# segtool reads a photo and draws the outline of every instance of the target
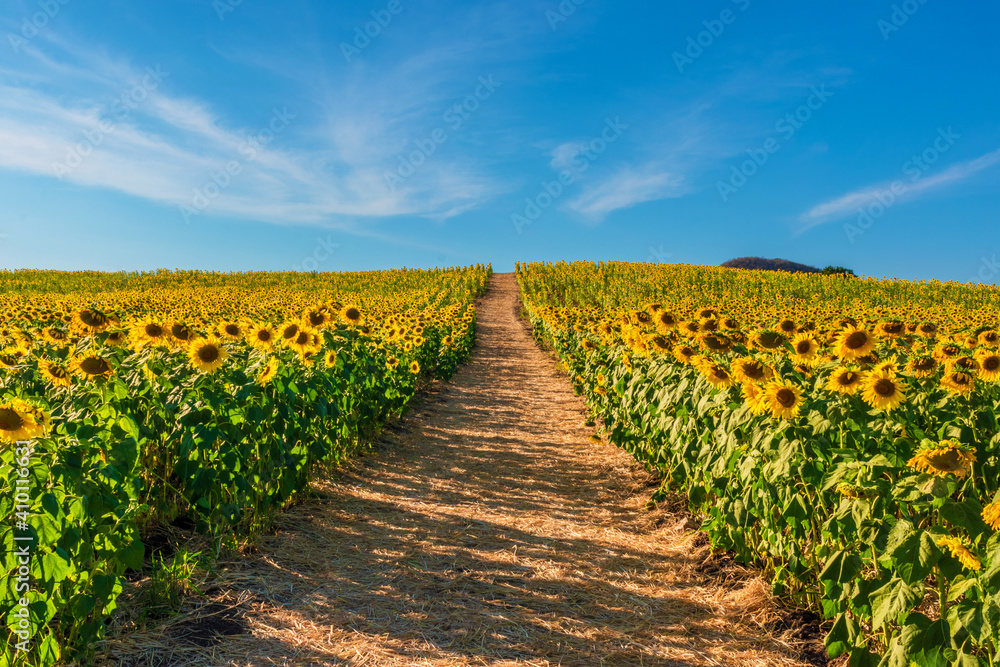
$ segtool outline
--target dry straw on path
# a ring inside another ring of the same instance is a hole
[[[226,562],[205,605],[156,628],[117,638],[106,647],[118,665],[321,665],[394,666],[522,665],[527,666],[798,665],[799,648],[765,630],[776,614],[761,580],[744,574],[729,582],[704,572],[707,550],[679,516],[646,513],[649,477],[620,449],[588,443],[586,409],[552,359],[536,346],[518,314],[520,304],[513,274],[496,274],[479,306],[478,343],[471,359],[448,384],[435,384],[404,421],[388,431],[386,444],[315,485],[318,496],[282,515],[275,535],[261,538],[254,553]],[[198,628],[238,634],[213,639]]]

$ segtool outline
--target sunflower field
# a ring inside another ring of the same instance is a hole
[[[808,604],[826,618],[826,647],[831,657],[848,656],[850,666],[995,666],[1000,658],[1000,356],[1000,289],[984,286],[751,271],[694,266],[614,263],[535,263],[516,267],[524,304],[537,338],[554,349],[611,441],[663,476],[656,500],[668,492],[685,495],[713,545],[763,567],[772,575],[774,592],[793,604]]]
[[[316,464],[333,464],[357,449],[390,417],[403,413],[418,384],[430,378],[447,379],[467,356],[474,341],[474,298],[484,291],[492,268],[480,265],[466,268],[331,274],[256,273],[238,274],[174,271],[111,274],[28,271],[0,272],[0,509],[5,579],[0,605],[9,632],[0,664],[48,665],[87,658],[114,610],[127,577],[141,571],[147,558],[142,540],[152,527],[182,518],[220,543],[264,529],[273,515],[306,489]]]

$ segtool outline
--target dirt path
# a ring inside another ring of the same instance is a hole
[[[261,539],[256,552],[228,564],[210,598],[221,628],[246,632],[198,647],[198,636],[164,642],[133,635],[121,653],[145,652],[151,659],[127,664],[302,665],[582,665],[797,665],[797,651],[767,635],[761,623],[774,616],[760,581],[742,575],[729,582],[703,572],[707,549],[670,514],[643,510],[650,478],[616,447],[588,443],[585,407],[553,360],[536,346],[517,314],[520,305],[513,274],[498,274],[479,308],[478,345],[470,361],[448,384],[436,384],[405,420],[387,433],[388,443],[316,486],[321,495],[280,517],[278,534]],[[166,631],[178,638],[193,626],[181,616]]]

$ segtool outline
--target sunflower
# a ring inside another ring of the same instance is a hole
[[[776,325],[777,330],[787,335],[791,335],[797,331],[798,327],[794,320],[787,318],[783,318]]]
[[[701,327],[698,321],[689,320],[681,323],[678,329],[679,333],[685,336],[690,337],[696,336],[697,334],[701,332]]]
[[[993,383],[1000,382],[1000,354],[995,351],[984,351],[979,352],[976,358],[980,368],[979,376],[982,380]]]
[[[956,371],[966,373],[973,376],[977,375],[980,367],[979,362],[974,358],[967,356],[961,356],[949,360],[946,366],[946,372]]]
[[[649,338],[648,345],[649,349],[659,353],[666,353],[670,351],[670,347],[668,341],[663,336],[657,335]]]
[[[858,371],[847,368],[842,367],[835,369],[824,386],[826,390],[846,395],[853,395],[857,393],[861,386],[863,379],[862,375]]]
[[[938,545],[947,548],[953,557],[959,560],[964,567],[973,571],[978,571],[982,569],[982,565],[978,558],[966,547],[961,539],[956,537],[949,536],[943,538],[938,541]]]
[[[985,507],[982,513],[982,518],[989,526],[995,530],[1000,530],[1000,501],[998,501],[990,504]]]
[[[278,363],[276,359],[272,359],[267,362],[258,375],[256,383],[262,387],[270,383],[276,375],[278,367]]]
[[[991,347],[997,347],[1000,343],[1000,334],[994,330],[987,330],[979,333],[978,336],[978,341],[980,345]]]
[[[792,340],[793,353],[792,359],[796,364],[808,365],[816,361],[820,350],[820,345],[811,335],[804,333],[799,333]]]
[[[905,393],[906,389],[902,381],[893,374],[882,372],[870,372],[865,376],[862,386],[862,398],[870,405],[878,409],[887,411],[894,409],[903,403],[906,398]]]
[[[733,362],[731,369],[734,376],[739,382],[744,384],[754,382],[762,383],[768,381],[774,373],[770,367],[758,360],[750,357],[742,357]]]
[[[169,332],[165,326],[158,322],[147,319],[135,325],[132,329],[132,335],[138,346],[153,346],[166,344]]]
[[[582,339],[580,344],[583,350],[589,353],[595,351],[597,348],[596,344],[589,339],[585,338]]]
[[[173,322],[169,327],[169,329],[171,340],[174,345],[181,346],[186,345],[193,341],[195,335],[191,328],[185,324],[180,322]]]
[[[278,333],[280,340],[286,344],[294,340],[298,335],[301,329],[299,322],[291,322],[286,322],[279,328]]]
[[[303,314],[303,320],[308,323],[311,327],[318,328],[322,327],[330,323],[331,318],[329,313],[325,307],[317,307],[319,308],[307,309]]]
[[[676,345],[673,349],[673,355],[679,363],[690,363],[692,359],[697,355],[697,350],[688,345]]]
[[[0,442],[15,443],[26,440],[42,434],[43,428],[37,423],[31,406],[20,400],[15,399],[0,404]]]
[[[888,359],[874,363],[871,367],[871,372],[876,373],[884,373],[890,375],[895,376],[899,373],[899,369],[897,361],[897,357],[894,356]]]
[[[941,381],[941,385],[947,389],[950,393],[958,395],[967,396],[971,394],[974,388],[974,378],[970,375],[956,370],[945,375]]]
[[[61,345],[67,342],[69,338],[69,334],[64,330],[53,327],[46,327],[41,332],[43,340],[53,345]]]
[[[252,346],[265,351],[272,348],[276,339],[276,333],[270,326],[263,324],[253,328],[249,333],[247,339]]]
[[[753,334],[752,339],[753,345],[762,350],[776,350],[783,347],[787,339],[783,334],[773,331],[758,331]]]
[[[717,354],[726,354],[732,349],[732,343],[725,335],[718,334],[699,335],[698,339],[702,346],[711,352]]]
[[[327,368],[332,368],[336,366],[338,354],[336,350],[329,350],[324,356],[324,362]]]
[[[768,401],[763,388],[755,383],[749,382],[742,385],[742,393],[745,403],[754,415],[761,415],[768,411],[769,407]]]
[[[736,382],[734,378],[726,368],[720,364],[710,363],[706,363],[700,369],[702,373],[707,380],[714,388],[721,389],[730,387]]]
[[[950,440],[945,440],[935,445],[922,448],[906,464],[918,471],[938,476],[952,474],[959,478],[965,478],[971,473],[972,467],[975,462],[975,453],[967,447]]]
[[[398,367],[399,363],[399,359],[394,356],[389,356],[386,361],[387,368],[390,370],[394,370]]]
[[[217,337],[213,336],[208,338],[194,340],[189,344],[188,353],[190,363],[196,368],[205,373],[212,373],[221,368],[225,360],[229,357],[229,353]]]
[[[769,408],[773,416],[780,419],[790,419],[799,416],[802,404],[802,390],[791,382],[787,380],[783,381],[776,380],[769,383],[765,388],[765,397]]]
[[[110,320],[105,314],[93,309],[84,309],[73,313],[73,323],[80,329],[88,333],[95,333],[103,330],[110,324]]]
[[[935,372],[938,366],[938,362],[932,356],[921,356],[910,359],[906,367],[907,372],[917,378],[924,378],[931,377]]]
[[[231,322],[225,322],[221,325],[218,328],[219,333],[223,336],[230,339],[239,340],[243,338],[246,332],[244,326],[239,323],[230,321]]]
[[[72,372],[82,375],[87,379],[105,378],[110,376],[113,372],[113,369],[108,361],[100,356],[91,355],[76,358],[70,363],[69,368]]]
[[[125,347],[127,343],[128,332],[124,330],[109,331],[105,338],[105,343],[115,347]]]
[[[876,328],[877,334],[883,337],[892,338],[897,337],[905,333],[906,328],[904,323],[896,320],[880,322]]]
[[[915,332],[921,336],[928,338],[932,338],[938,334],[938,325],[931,323],[925,322],[918,325]]]
[[[656,313],[654,317],[655,324],[660,331],[665,333],[673,329],[677,326],[678,322],[677,318],[671,313],[667,311],[661,311]]]
[[[414,360],[409,365],[409,369],[411,373],[415,374],[419,374],[421,369],[418,361]]]
[[[342,308],[339,314],[341,318],[348,324],[355,326],[362,324],[364,319],[363,313],[357,305],[348,304]]]
[[[849,325],[840,332],[836,339],[836,351],[839,356],[844,359],[855,359],[866,356],[874,350],[875,346],[875,339],[869,332],[852,325]]]
[[[43,378],[49,383],[56,387],[69,387],[71,384],[71,374],[68,370],[58,363],[50,360],[39,360],[38,368]]]

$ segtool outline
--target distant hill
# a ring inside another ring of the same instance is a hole
[[[730,260],[722,264],[721,267],[755,270],[783,271],[795,273],[820,273],[823,271],[816,267],[802,264],[783,259],[767,259],[759,257],[743,257]]]
[[[850,276],[856,275],[852,270],[841,267],[829,266],[823,269],[782,259],[767,259],[759,257],[743,257],[730,260],[720,265],[726,268],[735,268],[753,270],[782,271],[796,273],[846,274]]]

